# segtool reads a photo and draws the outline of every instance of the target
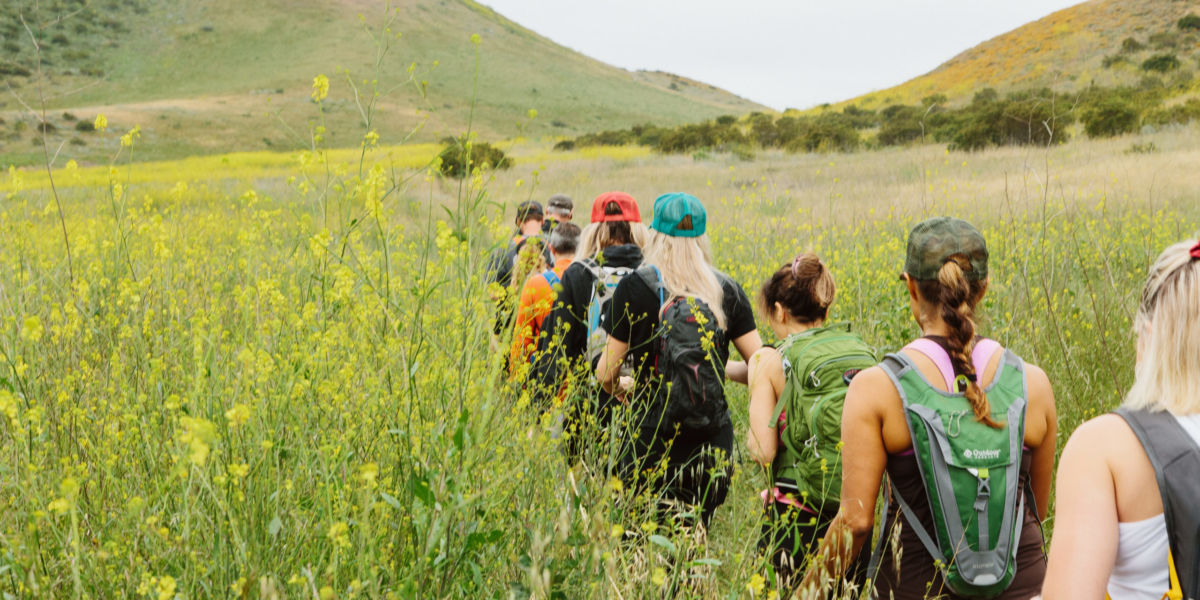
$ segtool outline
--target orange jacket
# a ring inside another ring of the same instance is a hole
[[[536,348],[541,327],[546,317],[551,311],[557,293],[543,271],[532,275],[524,283],[515,315],[515,319],[509,363],[511,373],[517,374],[521,365],[528,362],[528,358]],[[556,279],[561,277],[566,268],[571,264],[572,259],[558,259],[552,269]]]

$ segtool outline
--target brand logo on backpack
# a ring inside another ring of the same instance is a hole
[[[986,460],[997,459],[1000,455],[1000,449],[988,449],[984,450],[976,449],[965,449],[963,453],[964,457],[969,459]]]

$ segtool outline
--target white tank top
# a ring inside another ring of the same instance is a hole
[[[1169,547],[1164,514],[1160,514],[1141,521],[1118,523],[1119,538],[1116,561],[1107,585],[1107,591],[1112,600],[1160,600],[1169,587],[1168,553]],[[1195,441],[1200,445],[1200,414],[1175,417]]]

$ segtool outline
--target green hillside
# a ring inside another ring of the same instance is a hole
[[[989,40],[961,53],[931,72],[896,86],[838,103],[838,107],[853,104],[866,108],[877,108],[893,104],[918,104],[922,98],[937,94],[946,95],[951,103],[969,101],[977,90],[990,86],[1002,93],[1014,90],[1048,87],[1058,91],[1076,91],[1087,86],[1127,86],[1150,85],[1189,87],[1200,64],[1200,30],[1180,27],[1178,22],[1190,13],[1200,14],[1200,2],[1179,0],[1092,0],[1057,12]],[[1164,72],[1144,69],[1142,64],[1153,56],[1174,56],[1179,65]]]
[[[307,143],[309,123],[320,116],[310,97],[313,76],[325,73],[332,83],[324,117],[330,145],[356,146],[363,133],[361,112],[347,79],[355,81],[364,97],[370,95],[370,81],[378,80],[381,96],[373,126],[386,144],[421,126],[413,139],[427,141],[463,132],[472,113],[470,102],[476,82],[474,33],[480,36],[477,104],[473,113],[474,125],[484,138],[571,135],[643,122],[680,123],[761,109],[758,105],[704,84],[657,73],[634,73],[607,65],[557,45],[471,0],[403,0],[386,5],[383,0],[187,0],[43,0],[38,11],[33,0],[15,0],[0,6],[0,82],[14,90],[0,101],[0,163],[34,163],[42,149],[33,142],[38,123],[23,105],[38,106],[37,61],[26,23],[42,42],[49,122],[62,160],[103,161],[116,149],[116,136],[78,131],[72,117],[87,123],[99,112],[108,116],[111,132],[141,126],[141,153],[159,158],[240,150],[298,148]]]

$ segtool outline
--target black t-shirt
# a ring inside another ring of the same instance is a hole
[[[602,326],[613,339],[629,344],[628,359],[640,379],[649,379],[657,346],[655,336],[659,323],[658,315],[660,307],[658,292],[649,286],[640,273],[623,278],[615,290],[611,303],[612,320],[603,322]],[[730,355],[729,345],[731,341],[756,329],[752,306],[742,286],[724,274],[714,269],[723,290],[722,307],[726,316],[726,328],[720,335],[715,350],[717,354],[717,364],[724,366]]]

